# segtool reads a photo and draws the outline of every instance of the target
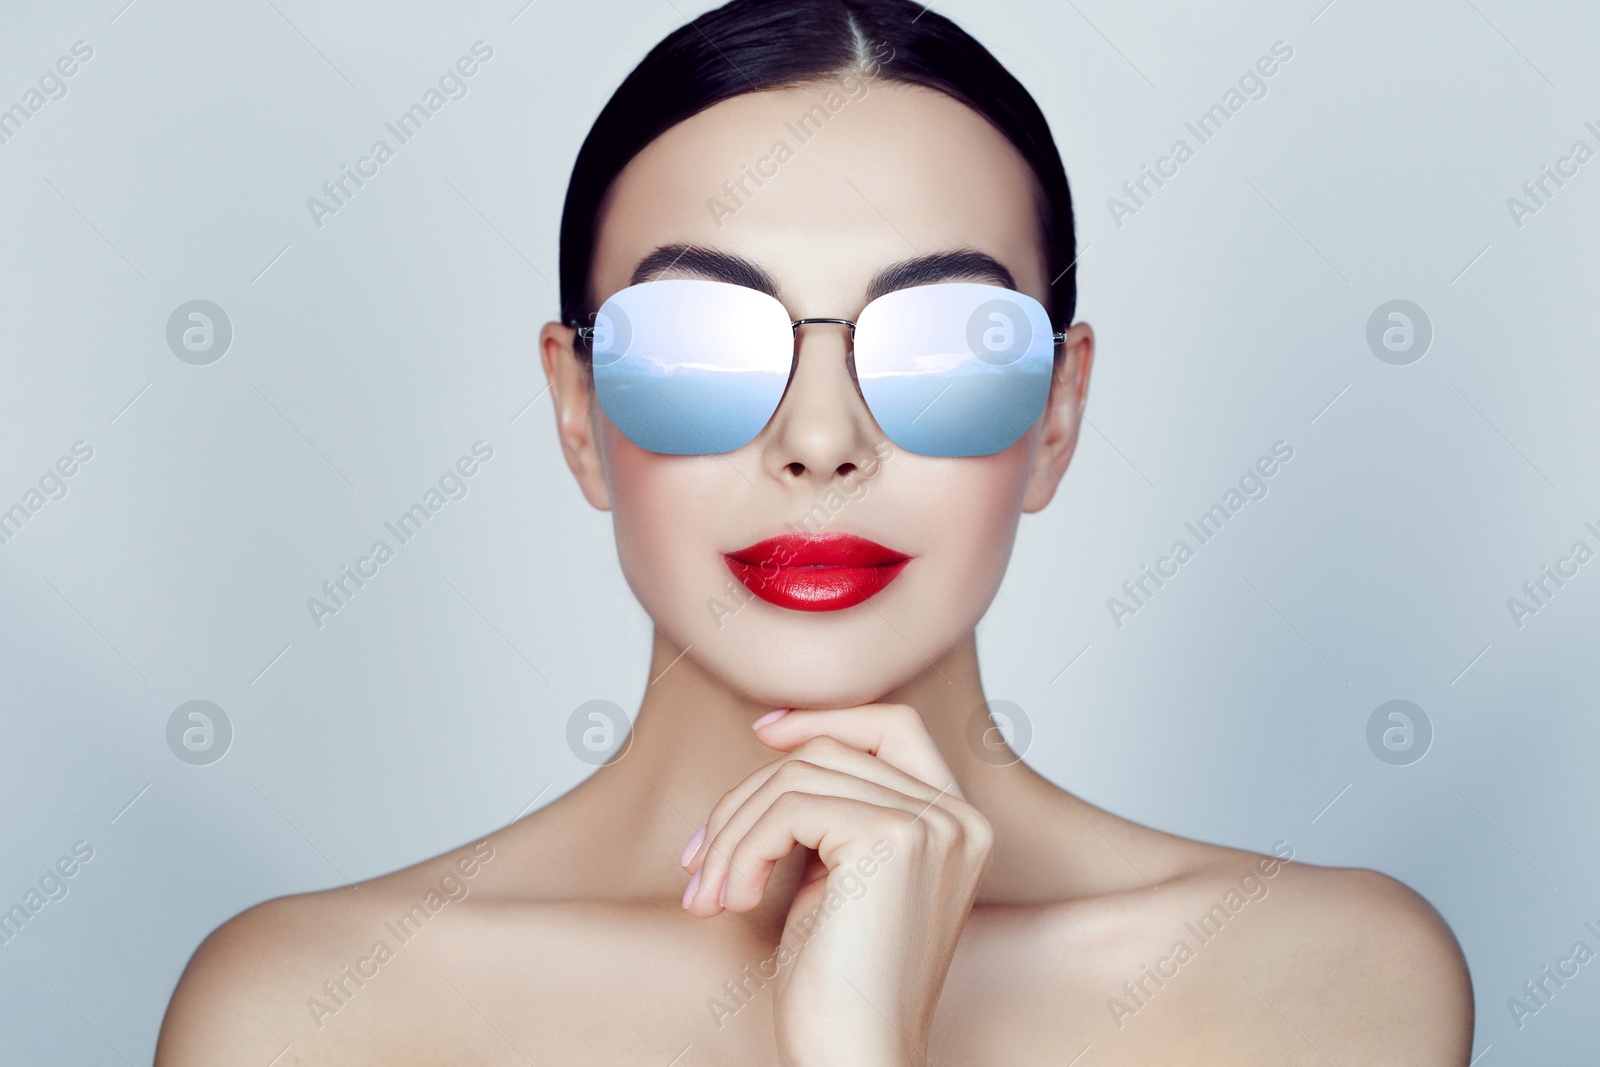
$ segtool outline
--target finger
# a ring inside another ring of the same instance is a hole
[[[797,792],[783,793],[757,820],[734,850],[733,861],[739,871],[750,872],[751,877],[731,880],[723,910],[747,911],[757,906],[776,863],[799,845],[814,849],[828,878],[842,867],[856,866],[869,853],[882,861],[936,839],[953,840],[958,831],[956,821],[944,815],[921,818],[896,805],[882,806],[863,801]],[[880,845],[895,843],[886,856],[879,853]]]
[[[760,727],[756,732],[762,743],[781,751],[788,751],[815,737],[828,736],[876,757],[936,788],[948,788],[955,796],[962,796],[946,763],[928,732],[924,721],[916,709],[904,704],[867,704],[843,709],[795,709]]]
[[[787,793],[800,792],[823,795],[899,808],[911,813],[934,806],[931,802],[909,797],[883,785],[801,760],[791,760],[784,763],[741,805],[722,819],[720,828],[709,832],[686,899],[691,910],[699,902],[718,902],[730,882],[748,882],[748,874],[732,868],[732,853],[748,830],[772,804]],[[704,914],[716,914],[714,906]],[[762,873],[764,887],[767,871]]]
[[[877,810],[898,810],[910,818],[932,806],[929,801],[911,797],[884,786],[832,769],[796,760],[787,762],[733,813],[711,841],[698,875],[697,888],[691,896],[689,910],[708,915],[716,913],[725,892],[739,899],[748,899],[751,907],[761,898],[774,864],[749,870],[735,864],[734,855],[743,839],[773,806],[792,794],[830,797],[874,806]]]
[[[684,868],[692,873],[699,868],[710,851],[709,846],[736,811],[790,761],[797,759],[850,774],[927,802],[937,799],[940,795],[937,789],[878,758],[828,736],[819,736],[803,742],[785,756],[755,771],[723,796],[713,808],[707,819],[706,830],[699,845],[691,851]]]

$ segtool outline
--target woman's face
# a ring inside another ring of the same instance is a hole
[[[797,366],[776,413],[754,441],[733,453],[676,457],[644,451],[611,426],[570,354],[570,330],[551,324],[544,343],[564,449],[589,501],[612,511],[621,566],[636,596],[669,641],[734,691],[765,705],[842,706],[875,700],[924,672],[967,637],[992,600],[1009,559],[1019,514],[1047,504],[1071,456],[1093,346],[1087,325],[1072,328],[1044,416],[1013,446],[989,456],[939,459],[903,451],[888,441],[855,388],[846,360],[849,329],[824,323],[800,327]],[[942,93],[891,83],[844,78],[834,80],[833,109],[822,128],[798,121],[826,98],[827,86],[752,93],[720,103],[666,131],[622,170],[602,211],[591,280],[596,303],[632,283],[639,263],[662,247],[691,245],[740,256],[768,274],[790,318],[858,318],[872,278],[886,267],[932,253],[971,250],[990,256],[1011,273],[1015,288],[1049,306],[1032,171],[1009,142],[982,117]],[[855,534],[911,557],[892,581],[862,603],[836,610],[795,610],[755,597],[735,576],[725,555],[792,530]],[[764,157],[762,185],[739,180]],[[947,280],[1007,283],[998,277],[966,273]],[[681,264],[651,277],[695,277]],[[773,148],[781,140],[793,153],[778,164]]]

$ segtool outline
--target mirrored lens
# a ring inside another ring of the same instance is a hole
[[[854,363],[861,392],[878,424],[895,444],[913,453],[943,457],[988,455],[1012,446],[1043,413],[1053,372],[1054,354],[1053,329],[1043,305],[1028,295],[992,285],[951,281],[893,291],[868,304],[859,319],[854,342]]]
[[[743,286],[700,279],[662,279],[624,288],[606,301],[596,315],[593,354],[596,395],[606,415],[621,432],[641,448],[662,454],[691,455],[730,452],[751,442],[771,418],[787,385],[794,354],[793,332],[785,308],[771,296]]]

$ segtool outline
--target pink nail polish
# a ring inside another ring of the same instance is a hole
[[[707,829],[707,825],[701,825],[695,832],[689,840],[682,851],[680,858],[680,866],[686,867],[697,851],[705,836]]]
[[[784,716],[792,709],[788,708],[779,708],[765,714],[756,720],[751,725],[752,730],[758,729]]]
[[[686,887],[682,900],[682,906],[685,910],[689,907],[701,880],[701,871],[696,871],[691,878]]]

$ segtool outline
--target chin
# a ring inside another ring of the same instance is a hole
[[[720,631],[711,628],[686,638],[694,646],[688,654],[701,670],[731,690],[761,705],[824,708],[845,707],[877,702],[930,669],[926,658],[894,631],[872,607],[862,605],[845,613],[798,614],[769,607],[759,617],[751,608]],[[964,636],[965,631],[944,633],[918,633],[912,638],[935,662]],[[669,630],[662,628],[679,649],[685,646]]]
[[[765,657],[766,662],[746,660],[735,663],[702,662],[700,668],[718,679],[730,689],[758,704],[770,707],[842,708],[880,701],[916,674],[915,670],[896,675],[885,672],[879,662],[868,672],[836,664],[823,669],[798,666],[792,657],[779,654]]]

